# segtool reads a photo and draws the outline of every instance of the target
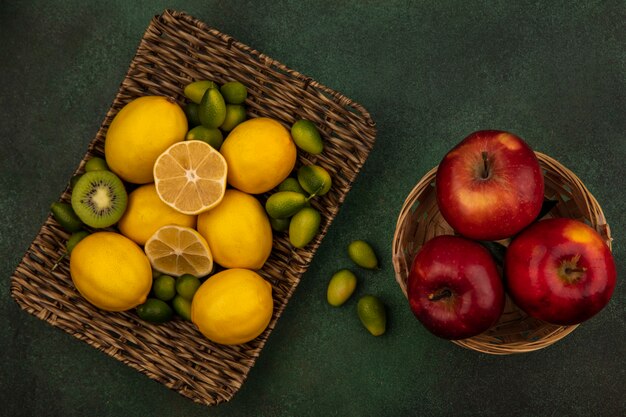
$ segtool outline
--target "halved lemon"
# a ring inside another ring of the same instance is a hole
[[[221,154],[205,142],[194,140],[177,143],[171,146],[158,157],[153,168],[154,179],[157,193],[163,202],[182,213],[190,215],[194,215],[207,211],[221,202],[226,188],[227,164]]]
[[[208,275],[213,270],[213,258],[209,247],[205,239],[195,230],[188,227],[173,225],[166,225],[157,230],[148,240],[145,245],[144,250],[153,268],[167,275],[180,276],[184,274],[191,274],[197,277]]]

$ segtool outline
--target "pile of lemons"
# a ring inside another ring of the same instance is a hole
[[[299,121],[289,130],[276,120],[262,117],[246,120],[245,101],[248,93],[244,85],[234,80],[219,87],[211,81],[198,81],[188,85],[183,92],[190,101],[182,109],[172,98],[153,96],[136,98],[121,108],[111,123],[106,134],[104,156],[88,162],[95,169],[109,171],[121,180],[128,195],[119,222],[101,230],[82,230],[80,214],[66,207],[53,213],[61,225],[74,232],[68,242],[71,278],[82,296],[96,306],[107,311],[125,311],[136,307],[140,317],[157,324],[172,317],[171,305],[181,317],[191,320],[206,337],[217,343],[230,344],[244,343],[258,337],[270,322],[273,312],[272,285],[259,275],[272,250],[272,230],[290,230],[289,236],[295,247],[306,247],[318,231],[321,215],[307,203],[312,198],[327,192],[331,185],[330,176],[322,167],[301,167],[297,178],[288,178],[294,169],[298,148],[317,154],[324,149],[320,134],[310,121]],[[80,203],[95,208],[116,199],[118,195],[98,192],[85,193]],[[290,206],[293,195],[280,195],[279,186],[295,182],[299,187],[298,207],[285,214],[284,205]],[[276,188],[274,203],[264,207],[256,196]]]

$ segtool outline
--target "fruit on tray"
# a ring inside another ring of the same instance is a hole
[[[304,195],[298,192],[292,191],[280,191],[271,195],[267,200],[265,206],[266,211],[271,218],[278,219],[284,219],[289,218],[305,207],[309,199]]]
[[[163,202],[158,195],[154,184],[147,184],[139,187],[130,193],[128,197],[128,202],[126,210],[118,223],[118,227],[121,233],[135,242],[140,245],[144,245],[151,236],[160,228],[166,225],[177,225],[195,228],[196,222],[196,216],[182,213]]]
[[[175,297],[177,293],[176,288],[176,279],[171,276],[163,274],[158,276],[154,278],[152,290],[156,298],[166,302],[171,300]]]
[[[229,133],[220,150],[228,165],[228,183],[241,191],[251,194],[260,194],[268,191],[275,187],[288,177],[294,167],[296,159],[296,148],[287,129],[277,121],[269,118],[254,118],[240,124]]]
[[[332,183],[330,175],[324,168],[314,165],[303,165],[298,171],[297,175],[299,184],[308,194],[318,196],[323,196],[330,190]]]
[[[103,170],[109,170],[105,160],[101,158],[97,157],[92,157],[86,162],[85,167],[84,166],[86,172],[96,171]]]
[[[293,247],[301,248],[309,244],[319,232],[322,214],[311,206],[311,200],[327,193],[333,184],[330,175],[322,166],[306,165],[294,173],[297,150],[289,131],[279,121],[269,118],[246,119],[247,88],[238,81],[230,81],[221,86],[212,81],[200,80],[186,86],[183,93],[190,101],[180,108],[171,97],[149,96],[134,99],[121,109],[111,122],[105,141],[105,158],[93,155],[84,165],[85,173],[75,175],[71,180],[72,204],[57,202],[50,208],[59,224],[72,234],[67,242],[67,249],[57,264],[69,253],[72,276],[80,293],[97,307],[107,310],[121,311],[136,307],[139,318],[155,324],[165,323],[176,315],[191,322],[193,309],[197,326],[213,341],[230,344],[245,343],[264,331],[271,318],[273,306],[271,285],[251,270],[261,269],[271,253],[273,242],[272,229],[288,233]],[[323,149],[321,136],[313,123],[301,119],[292,128],[302,150],[318,155]],[[350,296],[355,284],[345,272],[340,272],[331,283],[328,298],[330,303],[342,303]],[[267,212],[254,195],[273,190],[278,191],[265,200]],[[214,262],[227,269],[212,276]],[[87,227],[109,229],[91,234]],[[227,180],[235,189],[226,190]]]
[[[83,239],[90,234],[89,232],[82,230],[77,232],[76,232],[71,235],[67,242],[66,247],[67,254],[70,255],[77,244]]]
[[[234,268],[220,272],[208,278],[197,291],[193,299],[191,307],[191,320],[206,337],[215,342],[228,345],[245,343],[257,337],[265,330],[271,319],[273,311],[272,286],[258,274],[252,271],[245,269]]]
[[[321,215],[318,211],[311,207],[310,200],[327,193],[332,185],[332,181],[328,172],[323,167],[312,165],[304,165],[298,170],[297,179],[288,177],[278,185],[278,192],[270,196],[266,202],[265,208],[269,216],[273,229],[279,232],[289,230],[289,240],[293,247],[303,248],[309,244],[318,233],[321,222]]]
[[[496,323],[503,311],[505,298],[503,286],[496,265],[489,252],[480,244],[461,237],[451,236],[438,236],[426,242],[418,252],[412,263],[407,284],[407,291],[410,307],[413,313],[429,331],[440,337],[448,339],[464,339],[480,334]]]
[[[241,83],[237,81],[229,81],[220,87],[220,91],[224,98],[227,103],[235,105],[239,105],[244,103],[247,97],[247,90],[245,86]]]
[[[535,220],[541,209],[544,195],[544,181],[538,161],[532,149],[520,138],[510,133],[496,130],[485,130],[472,133],[445,155],[438,168],[436,176],[436,188],[437,202],[442,215],[452,228],[465,237],[481,240],[497,240],[511,237]]]
[[[217,88],[208,88],[204,93],[202,98],[198,106],[198,116],[202,125],[208,128],[217,128],[221,126],[225,119],[226,115],[226,105],[223,97]]]
[[[313,155],[317,155],[322,153],[324,147],[322,139],[315,125],[310,120],[303,119],[293,123],[291,130],[291,134],[294,141],[299,148]]]
[[[153,171],[157,194],[163,202],[179,212],[190,215],[194,215],[204,212],[218,205],[223,198],[226,187],[226,178],[228,169],[225,160],[220,153],[208,144],[202,141],[185,141],[174,144],[162,153],[156,160]]]
[[[190,102],[185,104],[183,108],[185,114],[187,118],[189,128],[197,127],[202,124],[199,119],[198,110],[198,104],[194,102]]]
[[[277,219],[270,217],[269,219],[272,229],[277,232],[283,232],[288,231],[291,220],[290,218],[285,218]]]
[[[192,139],[205,140],[217,149],[213,142],[218,140],[216,131],[220,131],[220,146],[222,139],[221,131],[227,133],[239,124],[246,120],[246,109],[244,103],[247,96],[247,89],[243,84],[237,81],[229,81],[220,87],[212,81],[203,80],[193,82],[186,86],[183,94],[193,102],[185,104],[184,110],[191,128],[201,125],[205,128],[212,130],[210,140],[200,137],[194,132]],[[206,131],[202,134],[206,137]]]
[[[53,202],[51,205],[51,212],[53,216],[57,221],[66,231],[71,232],[77,232],[81,230],[83,226],[81,219],[77,216],[72,207],[71,204],[60,202]]]
[[[507,251],[505,263],[508,292],[518,306],[532,316],[553,324],[566,325],[576,324],[591,318],[607,305],[614,290],[616,279],[616,271],[614,261],[610,250],[596,231],[582,222],[566,218],[555,218],[540,221],[532,225],[513,240]]]
[[[155,323],[163,323],[168,321],[173,318],[175,313],[183,319],[189,321],[191,320],[191,301],[195,294],[201,283],[199,278],[189,274],[185,274],[177,278],[167,275],[161,275],[157,272],[153,282],[152,292],[156,298],[149,299],[143,304],[137,307],[137,312],[141,319]]]
[[[116,223],[121,218],[125,211],[127,204],[127,194],[123,183],[115,174],[109,171],[101,170],[97,171],[87,172],[81,176],[74,187],[71,198],[72,208],[81,221],[87,225],[96,228],[103,228],[108,227]]]
[[[191,274],[198,276],[208,275],[213,270],[213,257],[208,244],[204,237],[194,229],[188,227],[173,225],[167,225],[158,229],[146,242],[144,249],[152,267],[156,270],[169,275],[176,276]]]
[[[278,189],[279,193],[281,191],[291,191],[300,193],[306,196],[308,196],[306,192],[299,183],[297,179],[295,178],[289,177],[279,184]]]
[[[74,247],[70,259],[70,269],[71,277],[77,289],[84,298],[101,309],[109,311],[124,311],[135,307],[145,302],[152,284],[152,274],[149,260],[140,247],[132,241],[118,233],[108,232],[96,232],[84,238]]]
[[[145,96],[136,99],[124,106],[117,114],[111,123],[107,132],[104,146],[106,161],[110,169],[122,179],[132,183],[141,184],[153,182],[153,166],[159,155],[174,143],[184,140],[188,127],[185,113],[173,99],[160,96]]]
[[[228,188],[221,203],[214,208],[198,216],[197,229],[205,238],[211,249],[215,262],[226,268],[244,268],[256,270],[261,268],[271,253],[272,245],[272,230],[267,216],[262,205],[255,197],[240,191]]]
[[[165,302],[157,298],[149,298],[142,304],[137,307],[137,313],[140,318],[146,321],[158,324],[169,321],[173,315],[173,309]]]
[[[186,136],[186,140],[199,140],[205,142],[211,146],[215,149],[219,151],[220,148],[223,142],[223,135],[220,129],[214,128],[209,128],[199,125],[201,126],[196,126],[188,131]]]
[[[289,240],[292,245],[297,248],[303,248],[311,242],[318,233],[321,222],[321,214],[313,208],[309,207],[304,207],[293,216],[289,225]]]
[[[73,189],[75,185],[82,175],[83,174],[77,174],[72,176],[69,182],[69,185],[70,189]]]
[[[201,283],[197,277],[190,274],[185,274],[177,278],[176,283],[176,292],[182,297],[190,301],[192,300],[198,288],[200,287]]]
[[[229,132],[235,128],[238,125],[246,120],[246,110],[244,106],[240,105],[230,104],[226,104],[225,113],[225,117],[223,122],[219,128],[225,132]]]
[[[185,298],[180,295],[176,295],[172,301],[172,305],[176,313],[186,321],[191,321],[191,302]]]
[[[212,88],[214,89],[218,87],[213,81],[207,80],[199,80],[190,83],[186,85],[182,93],[195,104],[200,104],[205,93],[208,89]]]

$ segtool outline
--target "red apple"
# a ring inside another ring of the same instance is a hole
[[[616,279],[616,270],[611,252],[599,234],[593,229],[582,222],[565,218],[557,218],[539,221],[531,226],[514,239],[508,248],[505,259],[505,268],[509,294],[516,304],[531,316],[553,324],[570,325],[579,323],[592,317],[607,305],[613,292]]]
[[[503,286],[495,262],[487,250],[479,244],[461,237],[451,236],[438,236],[426,242],[415,257],[409,274],[407,286],[410,307],[414,314],[429,331],[440,337],[448,339],[464,339],[480,334],[496,323],[502,313],[505,299]]]
[[[543,176],[537,159],[531,148],[520,138],[510,133],[494,130],[485,130],[470,134],[447,154],[439,164],[436,176],[436,191],[438,206],[445,220],[460,234],[473,239],[482,240],[496,240],[512,237],[536,219],[542,207],[544,188]]]

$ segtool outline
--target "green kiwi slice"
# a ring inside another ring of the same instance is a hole
[[[121,180],[113,173],[109,171],[91,171],[82,175],[73,188],[71,200],[72,207],[79,218],[87,225],[96,228],[102,228],[110,226],[116,223],[122,217],[127,205],[127,193]]]

